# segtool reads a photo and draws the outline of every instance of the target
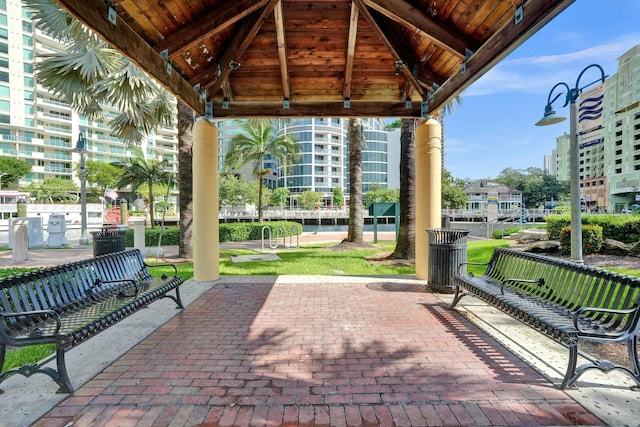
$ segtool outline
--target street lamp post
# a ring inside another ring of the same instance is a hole
[[[2,188],[2,178],[7,175],[9,174],[5,172],[4,172],[0,174],[0,191]]]
[[[577,121],[578,113],[578,109],[577,100],[582,90],[594,84],[604,82],[606,77],[603,69],[600,65],[592,64],[583,69],[578,76],[575,86],[571,88],[564,82],[557,83],[549,92],[548,99],[543,118],[534,125],[541,126],[555,124],[567,119],[564,117],[558,116],[551,105],[564,93],[562,92],[558,93],[555,97],[552,97],[557,88],[563,88],[566,92],[566,96],[565,101],[562,107],[570,106],[570,188],[571,198],[570,202],[571,212],[571,261],[579,264],[583,264],[582,246],[581,202],[580,187],[579,154]],[[585,72],[591,68],[597,68],[600,72],[600,78],[584,86],[580,87],[580,81]]]
[[[86,148],[86,140],[81,132],[79,136],[76,147],[72,151],[80,154],[80,177],[81,185],[80,189],[81,193],[81,233],[79,241],[79,245],[88,246],[90,242],[87,233],[87,217],[86,194],[86,158],[88,152]]]

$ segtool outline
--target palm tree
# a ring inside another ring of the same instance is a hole
[[[178,100],[177,111],[178,109],[178,160],[179,168],[178,172],[179,192],[179,216],[180,226],[179,257],[192,258],[192,236],[193,214],[192,206],[193,198],[193,181],[192,160],[193,156],[192,147],[193,143],[192,136],[194,121],[193,111],[185,104]]]
[[[349,120],[348,130],[349,144],[349,158],[350,198],[349,221],[347,237],[344,241],[359,244],[363,243],[363,229],[364,225],[363,206],[362,171],[362,150],[365,143],[363,124],[360,118],[353,118]]]
[[[39,28],[67,45],[66,51],[49,53],[39,56],[43,60],[36,64],[38,82],[52,91],[55,96],[71,105],[76,112],[90,120],[105,119],[101,104],[109,104],[121,112],[109,122],[113,134],[128,144],[136,144],[161,125],[170,126],[173,120],[174,110],[170,94],[118,52],[111,48],[102,40],[63,10],[51,0],[32,0],[28,5]]]
[[[396,247],[388,259],[415,259],[415,165],[415,144],[414,133],[417,123],[417,119],[402,119],[401,123],[400,188],[400,222]],[[444,169],[444,117],[454,111],[462,102],[462,95],[457,95],[434,116],[442,125],[443,140],[442,145],[442,164]]]
[[[388,259],[405,259],[410,260],[415,259],[415,162],[415,148],[414,133],[417,122],[417,119],[402,119],[401,124],[401,134],[400,138],[401,150],[400,175],[400,209],[398,234],[396,246],[392,254],[389,255]]]
[[[155,228],[154,197],[153,185],[166,182],[170,176],[166,169],[169,165],[166,159],[161,161],[145,159],[143,152],[139,147],[132,147],[133,157],[128,158],[122,162],[117,162],[117,166],[121,167],[122,173],[120,180],[118,182],[118,188],[123,188],[130,185],[133,193],[135,193],[137,188],[145,183],[148,187],[149,201],[149,209],[151,220],[151,227]]]
[[[298,160],[298,143],[289,135],[283,135],[275,136],[272,121],[267,119],[252,119],[242,122],[241,128],[243,132],[235,136],[232,140],[225,158],[225,164],[228,169],[238,169],[247,164],[253,164],[253,173],[259,180],[258,203],[258,221],[263,223],[263,197],[264,177],[272,171],[264,166],[264,161],[269,158],[275,160],[283,166]]]
[[[102,118],[102,102],[109,103],[123,112],[110,122],[113,133],[129,144],[136,144],[159,125],[170,126],[174,115],[171,96],[150,78],[57,5],[53,0],[30,0],[26,6],[30,9],[40,29],[68,45],[67,51],[45,55],[37,67],[38,82],[49,89],[62,100],[70,104],[75,111],[89,119]],[[178,101],[178,117],[180,212],[180,256],[191,256],[191,226],[192,222],[191,203],[192,198],[191,131],[193,124],[193,112],[185,105]]]

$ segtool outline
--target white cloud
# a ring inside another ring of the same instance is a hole
[[[556,82],[565,81],[572,87],[575,83],[580,69],[594,63],[601,65],[607,75],[615,73],[617,69],[617,58],[634,46],[640,39],[640,34],[630,34],[616,41],[586,48],[581,50],[559,54],[516,58],[502,61],[473,84],[463,95],[468,96],[478,96],[512,92],[536,94],[546,94]],[[585,80],[590,76],[594,77],[586,83],[598,78],[598,70],[588,70],[588,77],[585,73]]]

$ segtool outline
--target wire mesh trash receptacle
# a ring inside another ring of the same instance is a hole
[[[91,232],[93,239],[93,256],[97,256],[126,250],[125,249],[125,236],[126,228],[118,227],[104,227],[101,231]]]
[[[429,287],[438,292],[446,293],[450,293],[454,292],[454,288],[451,283],[451,276],[457,273],[459,264],[467,261],[467,240],[468,230],[456,229],[426,229],[429,236],[429,272],[428,283]]]

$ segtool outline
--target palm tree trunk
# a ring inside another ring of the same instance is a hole
[[[179,168],[178,172],[179,190],[179,212],[180,228],[179,257],[186,258],[192,258],[193,253],[192,248],[192,227],[193,223],[192,200],[192,181],[193,177],[192,168],[192,133],[194,121],[193,116],[193,111],[185,104],[178,100],[177,110],[178,112],[178,158]]]
[[[345,241],[355,243],[363,243],[363,227],[364,223],[363,208],[362,185],[362,148],[364,144],[364,136],[362,121],[358,118],[349,119],[349,149],[350,163],[349,167],[350,185],[350,200],[349,219],[348,234]]]
[[[415,144],[414,133],[417,121],[414,119],[402,119],[400,143],[401,143],[400,182],[400,222],[397,242],[394,252],[388,257],[391,259],[404,259],[411,260],[415,259],[415,151]]]
[[[263,208],[262,210],[263,202],[262,203],[263,196],[264,176],[261,172],[258,177],[259,181],[258,203],[258,222],[261,223],[263,222]]]
[[[148,184],[149,198],[149,206],[151,229],[155,228],[155,219],[154,204],[155,206],[154,199],[155,199],[153,191],[153,181],[150,181],[146,184]]]

